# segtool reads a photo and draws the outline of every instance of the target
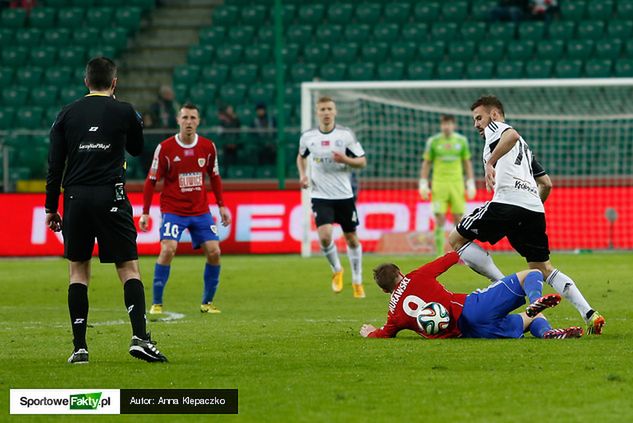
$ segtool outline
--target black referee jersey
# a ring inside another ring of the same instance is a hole
[[[142,118],[129,103],[120,102],[111,97],[99,94],[90,94],[64,107],[58,115],[51,129],[48,162],[49,167],[46,186],[46,209],[50,212],[57,212],[60,191],[60,187],[83,186],[102,186],[125,182],[125,151],[136,157],[142,152],[144,140]]]

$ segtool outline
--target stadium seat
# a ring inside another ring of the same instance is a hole
[[[251,26],[242,25],[229,28],[228,34],[228,38],[230,42],[243,46],[252,43],[255,33],[255,27]]]
[[[221,45],[224,41],[226,32],[226,27],[218,25],[214,25],[214,26],[201,29],[199,32],[199,39],[200,45],[208,45],[217,46]]]
[[[613,1],[607,0],[601,0],[599,1],[590,1],[587,5],[586,14],[588,18],[599,20],[606,20],[610,19],[613,12]]]
[[[623,19],[633,20],[633,0],[619,0],[617,4],[616,15],[618,18]]]
[[[466,77],[470,79],[491,79],[493,75],[494,66],[494,62],[490,61],[472,61],[474,62],[469,62],[466,71]]]
[[[628,40],[625,45],[624,50],[624,55],[629,58],[633,58],[633,40]]]
[[[575,28],[575,22],[571,21],[554,21],[549,25],[548,30],[548,35],[551,40],[567,40],[572,39],[574,34]]]
[[[318,27],[317,34],[319,39],[330,40],[338,40],[342,37],[343,33],[343,26],[339,25],[325,25]]]
[[[586,2],[583,0],[574,0],[572,1],[567,1],[561,2],[560,9],[561,7],[561,15],[564,20],[578,21],[582,19],[584,15],[586,6]]]
[[[549,60],[535,60],[527,62],[525,69],[525,76],[528,78],[549,78],[552,72],[553,62]]]
[[[24,108],[17,109],[15,115],[15,124],[17,128],[37,128],[41,126],[43,114],[43,109],[40,107],[22,107]]]
[[[577,31],[577,38],[580,39],[598,40],[602,37],[604,30],[604,23],[601,21],[583,21],[578,24]]]
[[[58,93],[59,89],[55,86],[42,86],[32,88],[30,92],[30,104],[41,107],[50,107],[58,104]]]
[[[633,59],[624,59],[616,61],[615,66],[615,77],[633,77]]]
[[[255,176],[258,179],[273,179],[277,177],[277,173],[276,166],[270,165],[265,165],[256,167]]]
[[[6,66],[10,66],[15,68],[20,67],[26,64],[27,60],[27,55],[28,51],[26,47],[22,47],[8,46],[9,47],[4,47],[0,53],[1,63]]]
[[[382,23],[375,26],[373,30],[373,36],[375,41],[386,42],[390,43],[394,42],[398,39],[399,35],[399,25],[392,23]],[[415,41],[414,39],[410,41]]]
[[[39,45],[42,32],[40,29],[34,28],[23,28],[15,31],[15,41],[17,45],[31,48]]]
[[[0,47],[10,46],[14,44],[14,31],[10,29],[6,28],[0,28]]]
[[[417,45],[413,42],[402,41],[394,44],[390,48],[390,57],[394,60],[392,61],[407,63],[415,59],[416,55]]]
[[[614,38],[625,39],[630,38],[633,34],[633,21],[625,20],[614,20],[609,22],[607,29],[608,38]]]
[[[338,44],[333,46],[331,52],[333,61],[348,64],[356,61],[358,49],[358,45],[355,43],[345,43],[343,44]]]
[[[385,22],[393,23],[399,25],[403,24],[409,20],[410,14],[410,3],[398,2],[396,3],[388,3],[384,5],[383,18]]]
[[[592,78],[596,77],[603,78],[607,78],[611,76],[612,72],[612,61],[607,59],[594,59],[586,62],[585,65],[585,76]]]
[[[243,84],[224,84],[220,89],[220,99],[226,104],[240,104],[244,101],[247,87]]]
[[[173,72],[173,80],[174,84],[185,84],[190,86],[194,84],[198,79],[200,71],[200,67],[195,65],[180,65],[175,68]]]
[[[446,47],[446,44],[442,41],[433,41],[435,42],[422,43],[419,47],[419,55],[422,60],[429,61],[439,61],[443,59]]]
[[[73,31],[72,40],[72,44],[74,45],[86,47],[92,46],[98,43],[101,34],[99,30],[95,28],[91,27],[83,27],[77,29]]]
[[[66,66],[59,66],[55,67],[50,67],[45,70],[44,77],[44,83],[48,85],[61,87],[71,82],[71,68]]]
[[[98,56],[102,56],[111,58],[115,58],[117,55],[117,50],[114,46],[99,45],[95,46],[89,47],[87,53],[89,58],[97,57]]]
[[[365,24],[376,24],[380,20],[381,14],[381,5],[377,3],[369,3],[365,2],[360,4],[356,7],[356,11],[355,15],[357,22]]]
[[[414,8],[414,22],[423,22],[432,23],[437,21],[440,14],[440,2],[433,2],[421,1],[416,4]]]
[[[6,66],[0,66],[0,87],[4,87],[9,86],[13,82],[14,74],[14,68]]]
[[[340,81],[346,78],[347,65],[340,63],[328,63],[322,66],[321,66],[319,74],[322,79],[328,81]]]
[[[348,68],[348,75],[351,81],[370,81],[374,79],[375,67],[374,63],[367,63],[362,62],[351,64]]]
[[[282,21],[285,26],[289,25],[295,18],[296,14],[296,9],[297,9],[296,5],[292,4],[282,4]],[[274,24],[274,7],[270,7],[271,15],[271,19],[270,17],[271,24]]]
[[[382,80],[397,81],[403,79],[405,67],[404,63],[400,62],[388,62],[386,63],[381,63],[378,67],[377,71],[378,79]]]
[[[178,84],[173,84],[173,88],[176,100],[181,104],[187,101],[189,96],[189,86],[185,84],[180,83]]]
[[[203,67],[199,75],[200,82],[207,83],[215,84],[217,86],[221,86],[227,79],[229,71],[229,67],[227,65],[219,64],[215,64],[212,66],[207,66]],[[197,74],[194,79],[198,79]],[[174,76],[175,79],[175,73]]]
[[[283,48],[282,49],[282,56],[284,63],[294,63],[297,59],[299,51],[300,45],[295,43],[291,43],[293,44],[285,44]]]
[[[577,78],[581,76],[582,70],[582,60],[561,60],[556,63],[555,68],[555,76],[559,78]]]
[[[361,57],[363,61],[378,63],[384,62],[386,58],[389,51],[389,44],[385,42],[380,42],[376,43],[368,43],[363,45],[361,49]]]
[[[275,34],[273,26],[263,25],[265,26],[260,26],[257,30],[256,39],[256,43],[260,45],[265,44],[269,44],[271,45],[275,43]]]
[[[291,77],[294,82],[300,82],[309,81],[313,80],[316,74],[317,67],[315,64],[311,64],[295,63],[290,68],[290,73]]]
[[[138,7],[124,7],[120,8],[117,8],[114,14],[114,18],[117,26],[124,28],[129,33],[133,33],[139,30],[141,22],[142,10]]]
[[[263,44],[263,45],[254,44],[246,47],[244,51],[244,61],[247,63],[257,64],[260,65],[266,63],[270,60],[271,56],[271,47],[268,45]]]
[[[72,66],[85,66],[85,49],[81,47],[76,47],[71,47],[62,48],[58,52],[58,62],[65,65]]]
[[[114,10],[109,7],[95,7],[91,8],[88,8],[85,15],[85,22],[90,28],[94,28],[99,29],[109,27],[112,23],[112,19]]]
[[[317,25],[321,23],[323,19],[325,11],[325,6],[321,3],[311,3],[313,4],[302,5],[298,8],[297,13],[297,19],[300,24],[304,24]]]
[[[32,9],[29,16],[29,25],[34,28],[49,29],[54,27],[55,21],[55,9],[48,7],[37,7]]]
[[[557,60],[563,56],[563,52],[565,47],[565,42],[561,39],[554,39],[544,43],[539,43],[537,47],[537,51],[536,55],[538,59],[547,60]]]
[[[287,83],[284,89],[285,98],[289,101],[295,104],[299,103],[301,96],[300,84],[291,84]]]
[[[212,45],[190,46],[187,57],[187,64],[200,65],[209,65],[213,62],[215,50]]]
[[[329,23],[345,25],[352,21],[353,11],[354,13],[353,5],[349,3],[335,3],[328,7],[327,12],[327,20]]]
[[[511,40],[515,38],[516,29],[516,25],[513,23],[509,23],[497,23],[488,27],[488,38],[491,40]]]
[[[365,24],[351,24],[344,27],[344,37],[346,41],[351,42],[362,43],[367,42],[371,34],[371,30],[369,25]]]
[[[490,18],[490,12],[492,8],[497,4],[497,0],[480,0],[472,2],[471,7],[471,17],[473,21],[488,21]]]
[[[208,83],[199,83],[194,85],[190,88],[188,97],[193,103],[197,105],[201,108],[206,110],[210,105],[214,105],[214,102],[217,90],[216,85]]]
[[[308,25],[291,25],[288,29],[286,33],[287,39],[291,40],[295,43],[303,45],[309,43],[312,37],[312,27]]]
[[[468,2],[464,1],[456,0],[457,1],[444,2],[442,6],[442,18],[444,21],[461,22],[467,18],[468,14]]]
[[[126,48],[128,43],[128,38],[126,30],[122,28],[111,28],[102,30],[101,37],[104,44],[112,46],[119,50]]]
[[[15,76],[15,82],[20,85],[28,88],[36,86],[40,84],[42,78],[43,72],[42,68],[35,66],[26,66],[28,67],[17,68]]]
[[[265,5],[249,5],[248,7],[244,7],[241,12],[241,24],[245,25],[258,26],[262,25],[267,20],[268,16],[268,11]]]
[[[222,5],[217,7],[213,10],[212,21],[214,25],[221,25],[231,27],[237,24],[238,19],[239,15],[239,11],[238,7],[234,6],[226,5]]]
[[[255,82],[257,78],[258,69],[257,65],[249,64],[242,64],[231,67],[231,73],[230,78],[231,82],[245,84],[251,84]]]
[[[261,78],[262,82],[267,83],[276,83],[276,65],[273,63],[269,63],[264,65],[260,68]],[[287,73],[287,65],[283,64],[282,71],[284,78]]]
[[[330,49],[330,45],[326,43],[312,43],[305,46],[303,52],[303,57],[306,62],[319,64],[328,59]]]
[[[496,74],[497,78],[504,79],[519,79],[523,77],[523,71],[524,63],[521,61],[509,61],[505,60],[498,63],[496,69]]]
[[[138,7],[142,9],[144,11],[149,11],[153,9],[156,5],[156,1],[154,0],[122,0],[123,2],[122,6],[127,6]]]
[[[20,8],[8,8],[3,10],[0,15],[0,27],[5,28],[20,28],[25,26],[26,22],[26,9]]]
[[[456,40],[458,37],[458,25],[454,22],[440,22],[432,25],[431,31],[431,35],[433,40],[440,41],[444,41],[448,42]]]
[[[531,58],[534,50],[535,42],[531,40],[516,40],[508,43],[507,47],[506,56],[507,60],[521,60],[525,61]]]
[[[454,61],[444,61],[437,63],[436,69],[437,73],[438,79],[445,80],[457,80],[462,79],[463,74],[464,70],[464,63],[460,61]]]
[[[272,83],[260,83],[251,85],[248,89],[248,97],[253,104],[262,103],[269,104],[273,104],[275,99],[275,85]]]
[[[253,122],[255,114],[254,108],[254,104],[250,103],[241,104],[236,107],[235,108],[236,113],[242,125],[249,125]]]
[[[486,36],[487,30],[485,22],[464,22],[460,28],[462,39],[467,40],[478,42],[484,40]]]
[[[403,41],[409,41],[416,42],[420,43],[426,41],[427,37],[428,29],[428,25],[425,23],[406,23],[402,28],[401,36]]]
[[[232,165],[227,168],[227,179],[250,179],[254,177],[255,171],[255,166],[251,165]]]
[[[619,39],[607,39],[600,40],[595,46],[594,56],[599,59],[607,59],[614,60],[618,59],[622,50],[622,41]]]
[[[579,59],[583,60],[589,58],[593,52],[594,44],[593,40],[572,40],[567,43],[567,58],[572,59]]]
[[[69,45],[71,37],[71,33],[69,29],[65,28],[57,28],[44,31],[42,39],[42,44],[48,46],[60,47]]]
[[[82,8],[72,7],[67,8],[63,8],[58,11],[57,20],[57,26],[60,27],[72,29],[77,27],[79,23],[83,21],[84,15],[84,11]]]
[[[531,40],[536,41],[540,40],[544,38],[545,32],[545,26],[544,22],[536,21],[528,21],[520,24],[518,30],[520,40]]]
[[[476,44],[474,41],[467,40],[463,41],[459,41],[453,42],[449,45],[448,54],[448,58],[452,60],[456,60],[469,61],[474,57],[476,50],[475,51]]]
[[[216,50],[216,55],[217,61],[222,64],[233,65],[241,62],[243,51],[243,47],[240,45],[224,45]]]
[[[11,107],[0,107],[0,130],[4,130],[11,129],[13,126],[15,110]]]
[[[57,48],[48,46],[50,47],[41,47],[33,48],[30,52],[30,59],[29,61],[31,65],[45,67],[51,66],[56,62]]]
[[[60,90],[60,102],[63,104],[68,104],[80,98],[86,94],[87,90],[85,86],[79,85],[74,86],[70,86],[64,87]]]

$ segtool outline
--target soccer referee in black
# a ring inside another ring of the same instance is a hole
[[[125,193],[125,151],[137,157],[143,150],[143,120],[130,104],[115,100],[114,93],[117,81],[115,63],[108,58],[100,57],[90,60],[86,67],[84,82],[90,91],[88,95],[64,107],[58,115],[51,129],[46,190],[46,224],[54,232],[62,231],[64,242],[64,256],[70,261],[68,303],[73,334],[74,351],[67,362],[77,364],[88,362],[88,350],[86,342],[86,330],[89,305],[87,291],[90,275],[90,262],[96,237],[99,248],[99,258],[102,263],[114,263],[124,289],[124,300],[131,322],[133,334],[129,352],[132,356],[150,362],[167,361],[166,357],[157,350],[146,329],[144,288],[140,278],[136,240],[136,229],[133,221],[131,205]],[[64,189],[63,221],[58,211],[58,205],[61,185]]]

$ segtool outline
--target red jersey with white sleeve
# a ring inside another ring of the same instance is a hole
[[[193,216],[209,213],[209,209],[205,184],[205,173],[209,176],[211,184],[218,206],[224,206],[222,195],[222,183],[220,178],[216,147],[212,141],[196,134],[193,143],[189,144],[183,143],[178,134],[163,141],[157,146],[151,166],[144,187],[144,197],[143,214],[148,214],[156,182],[164,178],[164,184],[160,199],[160,208],[162,213],[170,213],[183,216]]]
[[[384,326],[370,333],[367,337],[376,338],[388,338],[395,337],[400,330],[409,329],[414,331],[426,338],[450,338],[462,336],[457,326],[457,322],[462,313],[464,304],[467,294],[455,293],[448,290],[435,279],[459,261],[459,255],[455,252],[451,252],[407,274],[395,288],[390,298],[387,322]],[[448,328],[437,335],[428,335],[419,328],[416,317],[419,310],[430,302],[436,302],[441,304],[448,310],[451,320]]]

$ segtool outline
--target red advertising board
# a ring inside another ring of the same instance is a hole
[[[557,188],[545,205],[551,249],[562,250],[619,248],[633,250],[633,187]],[[218,227],[223,253],[299,253],[303,216],[299,191],[227,191],[225,200],[234,221],[228,228]],[[419,202],[417,192],[413,190],[362,190],[357,205],[360,224],[358,231],[365,251],[382,251],[385,239],[394,234],[426,234],[433,230],[433,218],[429,202]],[[47,256],[64,254],[61,234],[55,234],[44,226],[44,194],[0,194],[0,212],[3,224],[2,238],[0,244],[0,256]],[[153,224],[148,232],[139,232],[137,240],[140,254],[158,254],[160,211],[156,205],[150,211]],[[142,194],[130,194],[136,219],[141,212]],[[490,195],[481,191],[475,201],[469,202],[467,209],[471,210],[480,205]],[[504,239],[493,249],[511,249]],[[181,242],[181,252],[191,252],[190,244]],[[311,238],[316,243],[316,233],[312,227]],[[608,215],[617,218],[611,224]],[[182,241],[187,241],[189,236],[185,233]],[[334,233],[340,237],[340,229]]]

